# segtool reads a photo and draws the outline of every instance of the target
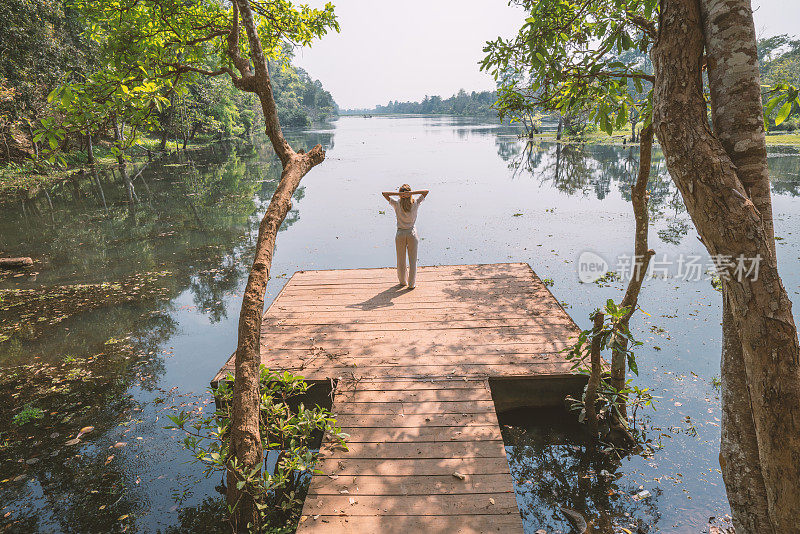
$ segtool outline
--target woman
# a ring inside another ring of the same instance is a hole
[[[425,198],[430,191],[426,190],[412,191],[408,184],[403,184],[397,192],[382,192],[383,197],[394,207],[397,221],[396,245],[398,278],[401,285],[408,285],[408,289],[414,289],[415,285],[418,241],[418,237],[415,225],[419,205]],[[406,273],[406,253],[408,257],[409,263],[408,273]],[[390,198],[393,196],[398,196],[400,201]],[[416,200],[413,195],[420,195]]]

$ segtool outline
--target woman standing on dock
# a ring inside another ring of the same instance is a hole
[[[382,192],[383,197],[394,207],[397,221],[396,245],[398,278],[401,285],[408,285],[408,289],[414,289],[415,285],[418,242],[418,236],[415,226],[419,204],[425,199],[429,191],[425,190],[412,191],[408,184],[403,184],[397,192]],[[406,267],[406,253],[409,261],[408,274]],[[393,200],[391,196],[398,196],[400,200]],[[420,195],[415,200],[412,195]]]

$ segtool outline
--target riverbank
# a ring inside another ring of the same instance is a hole
[[[616,132],[610,136],[604,132],[598,130],[587,132],[580,136],[563,136],[560,142],[565,143],[582,143],[596,145],[608,145],[617,146],[638,145],[638,141],[631,141],[631,132],[630,127]],[[800,133],[789,133],[781,132],[779,133],[768,133],[766,137],[766,143],[768,147],[779,147],[783,146],[796,147],[800,148]],[[540,134],[535,134],[532,139],[543,141],[556,141],[556,133],[553,131],[548,131]]]
[[[48,187],[67,179],[76,174],[84,172],[92,167],[85,161],[85,153],[74,151],[68,155],[69,163],[63,169],[46,163],[37,163],[31,160],[20,162],[6,162],[0,166],[0,204],[23,198],[31,198],[37,195],[43,187]],[[181,146],[177,146],[174,141],[168,142],[166,150],[160,150],[160,139],[155,137],[144,137],[126,152],[126,161],[134,165],[158,159],[166,154],[184,150],[180,141]],[[103,142],[95,145],[95,169],[105,169],[118,164],[116,157],[111,149],[111,143]],[[227,140],[223,139],[200,138],[187,143],[185,150],[196,150]]]

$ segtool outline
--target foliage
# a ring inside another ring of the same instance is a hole
[[[69,134],[94,135],[102,126],[117,120],[116,128],[128,126],[128,135],[116,140],[113,150],[118,154],[136,142],[141,131],[153,127],[157,124],[154,113],[170,102],[162,94],[164,86],[153,81],[142,81],[133,76],[109,68],[105,68],[84,77],[81,81],[69,83],[56,87],[47,98],[55,115],[41,119],[42,127],[34,134],[33,141],[38,142],[45,137],[49,146],[49,162],[54,162],[57,156],[64,163],[64,156],[57,152],[59,144]]]
[[[527,12],[525,22],[515,37],[487,42],[481,68],[490,72],[499,84],[497,108],[500,113],[532,112],[537,109],[560,113],[566,117],[585,113],[589,122],[595,123],[608,134],[625,126],[632,111],[642,118],[646,126],[650,121],[652,69],[646,58],[655,37],[656,0],[543,0],[511,0]]]
[[[800,39],[791,39],[786,33],[758,40],[757,47],[763,87],[765,124],[768,129],[772,124],[777,129],[785,129],[793,132],[797,125],[792,121],[786,121],[790,116],[797,115],[800,110],[800,97],[797,92],[800,84]]]
[[[22,411],[21,411],[15,415],[12,420],[12,423],[17,426],[21,426],[33,420],[40,419],[44,417],[44,412],[40,408],[29,405],[25,405]]]
[[[310,473],[317,472],[312,467],[318,456],[315,445],[323,433],[335,439],[338,446],[345,447],[346,434],[342,433],[329,411],[321,407],[306,408],[302,403],[296,406],[292,401],[308,391],[309,386],[302,377],[285,372],[275,373],[261,365],[261,438],[266,450],[276,455],[274,471],[270,472],[260,466],[251,471],[244,471],[229,454],[228,441],[231,421],[234,377],[229,374],[213,392],[222,407],[209,417],[198,417],[184,411],[170,417],[174,424],[165,428],[177,428],[186,432],[184,446],[193,453],[195,461],[205,466],[204,474],[208,476],[231,469],[239,474],[238,488],[255,497],[262,524],[278,527],[291,526],[302,503],[301,490]]]
[[[235,18],[235,6],[212,1],[186,3],[179,0],[111,1],[69,0],[68,7],[75,13],[94,52],[93,68],[64,74],[48,98],[50,116],[43,119],[34,139],[48,141],[47,155],[51,161],[60,158],[59,149],[69,136],[94,135],[113,126],[116,150],[121,152],[136,143],[140,133],[161,131],[165,140],[170,130],[185,140],[200,132],[219,137],[252,132],[255,120],[253,89],[241,81],[248,70],[249,42]],[[298,6],[287,0],[274,2],[251,2],[258,33],[276,82],[273,89],[280,116],[287,125],[303,126],[335,116],[337,109],[330,94],[304,72],[289,65],[292,46],[305,46],[338,26],[331,3],[320,9]]]
[[[783,83],[775,86],[767,93],[770,98],[764,109],[765,116],[770,117],[773,111],[777,110],[774,117],[775,126],[780,126],[794,111],[795,115],[800,108],[800,90],[795,86]]]
[[[313,123],[328,120],[338,115],[338,108],[331,94],[323,88],[322,83],[318,80],[313,80],[305,70],[293,66],[286,62],[271,62],[270,69],[278,114],[282,125],[292,127],[304,127],[309,126]]]
[[[638,370],[635,355],[631,347],[641,346],[642,342],[635,340],[624,321],[629,309],[618,305],[610,298],[602,309],[605,319],[601,329],[596,332],[592,329],[581,331],[573,345],[563,350],[567,359],[572,361],[572,368],[588,374],[589,370],[585,362],[589,358],[591,345],[595,339],[599,338],[600,350],[618,351],[626,357],[629,369],[638,376]],[[607,436],[611,431],[613,424],[617,422],[627,427],[627,420],[618,407],[627,400],[630,405],[634,407],[634,415],[638,408],[652,405],[652,397],[647,389],[640,389],[627,382],[624,389],[616,390],[605,377],[601,376],[600,385],[597,392],[597,412],[601,436]],[[579,400],[568,396],[567,400],[572,410],[579,411],[579,419],[582,423],[586,416],[585,395]]]
[[[462,88],[458,93],[446,99],[438,95],[427,96],[420,102],[409,102],[391,101],[385,106],[379,105],[373,110],[360,110],[365,112],[403,114],[437,114],[461,116],[487,116],[494,115],[495,111],[491,108],[497,94],[493,91],[472,92],[468,93]]]
[[[14,98],[7,109],[10,121],[19,126],[35,121],[46,104],[46,97],[54,85],[69,71],[81,71],[92,58],[92,47],[81,37],[81,24],[76,13],[61,0],[6,0],[0,4],[0,67],[0,79],[5,87],[14,92]]]

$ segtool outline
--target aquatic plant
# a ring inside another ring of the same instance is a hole
[[[333,437],[337,447],[346,447],[345,440],[349,435],[343,433],[328,410],[319,406],[305,407],[300,398],[309,391],[310,386],[302,377],[288,372],[280,373],[274,372],[262,365],[260,369],[261,403],[260,431],[266,452],[265,464],[249,470],[240,464],[230,450],[230,430],[234,383],[234,377],[229,374],[213,392],[219,407],[213,414],[203,418],[197,413],[182,411],[178,414],[168,416],[174,424],[164,428],[183,430],[186,434],[183,446],[193,454],[194,460],[204,466],[204,476],[209,477],[216,473],[236,473],[237,489],[255,501],[257,510],[256,525],[248,525],[254,530],[287,529],[292,532],[298,518],[311,473],[320,473],[312,468],[319,456],[319,444],[324,434]],[[228,518],[234,518],[235,506],[228,505],[227,510]]]
[[[599,439],[611,445],[623,445],[626,449],[647,443],[644,434],[630,427],[624,406],[631,405],[634,419],[639,408],[653,405],[654,398],[647,388],[643,389],[631,385],[631,381],[627,380],[622,388],[614,387],[607,373],[602,373],[600,355],[605,350],[616,351],[627,359],[627,367],[638,376],[638,369],[634,352],[631,347],[641,346],[642,342],[635,340],[629,330],[625,318],[630,310],[626,307],[618,305],[610,298],[602,310],[597,310],[591,315],[594,322],[593,328],[582,331],[573,345],[565,349],[567,359],[573,361],[573,367],[590,376],[581,398],[566,397],[566,401],[570,409],[579,412],[579,421],[587,423],[593,430],[593,439]],[[588,358],[590,366],[585,365]]]
[[[14,425],[20,426],[24,425],[33,420],[40,419],[44,417],[44,413],[42,409],[29,405],[25,405],[22,411],[18,413],[13,417],[12,421]]]

